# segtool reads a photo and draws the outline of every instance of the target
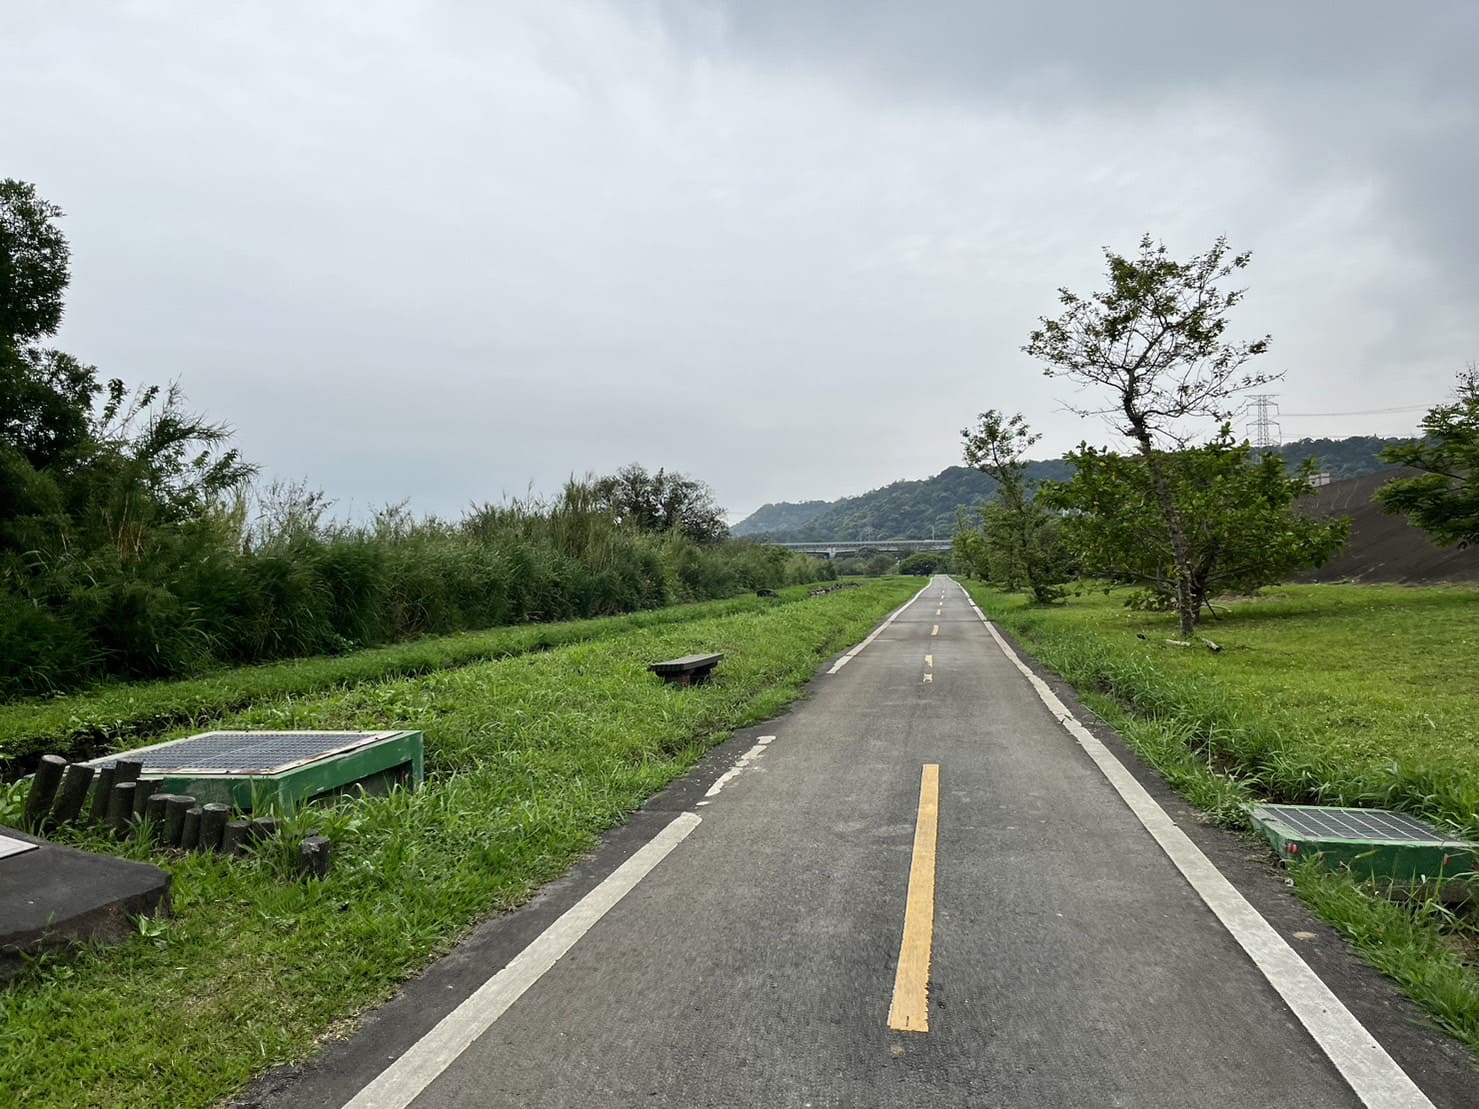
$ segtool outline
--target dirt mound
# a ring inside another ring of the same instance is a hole
[[[1479,580],[1479,546],[1462,549],[1435,546],[1420,529],[1411,526],[1403,515],[1388,515],[1371,501],[1376,491],[1393,478],[1416,475],[1419,471],[1406,467],[1335,482],[1320,488],[1299,503],[1301,511],[1316,517],[1351,516],[1351,535],[1345,551],[1317,570],[1301,576],[1299,580],[1321,582],[1353,579],[1376,582],[1418,583]]]

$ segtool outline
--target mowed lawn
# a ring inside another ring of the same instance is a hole
[[[1022,638],[1030,650],[1081,688],[1111,697],[1138,715],[1172,723],[1222,771],[1246,781],[1255,795],[1268,799],[1331,804],[1390,804],[1450,824],[1474,837],[1479,833],[1479,587],[1416,587],[1343,584],[1273,587],[1259,596],[1221,602],[1217,617],[1205,619],[1199,631],[1223,649],[1215,654],[1200,641],[1190,650],[1166,643],[1177,636],[1174,616],[1126,609],[1124,591],[1091,591],[1049,608],[972,585],[972,591],[992,618]]]

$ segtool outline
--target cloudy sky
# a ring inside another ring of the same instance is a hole
[[[1284,436],[1407,433],[1479,350],[1479,65],[1479,5],[1469,0],[1198,3],[1173,0],[989,3],[982,0],[531,0],[527,3],[290,0],[236,4],[110,0],[5,0],[0,45],[0,175],[28,180],[66,210],[74,278],[60,346],[131,382],[179,380],[195,407],[234,425],[241,448],[271,476],[308,479],[354,512],[407,497],[419,511],[455,514],[470,502],[557,488],[566,476],[640,461],[707,479],[736,520],[765,501],[836,498],[957,463],[960,429],[985,407],[1024,412],[1052,454],[1108,432],[1064,411],[1074,396],[1019,351],[1037,316],[1054,310],[1056,287],[1098,288],[1104,245],[1128,252],[1147,230],[1184,258],[1223,234],[1254,255],[1237,324],[1248,337],[1270,331]]]

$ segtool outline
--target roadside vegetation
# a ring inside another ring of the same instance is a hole
[[[1125,591],[1085,590],[1059,605],[1043,605],[969,581],[965,585],[988,615],[1077,689],[1085,704],[1108,722],[1181,793],[1222,823],[1247,831],[1246,806],[1257,801],[1395,808],[1422,817],[1455,834],[1479,840],[1479,700],[1479,586],[1286,585],[1221,603],[1206,629],[1222,650],[1180,648],[1166,642],[1180,631],[1173,615],[1127,608]],[[1479,1052],[1479,906],[1388,899],[1389,890],[1305,866],[1293,872],[1298,891],[1375,965],[1390,974],[1447,1029]]]
[[[881,616],[917,591],[917,579],[890,578],[794,604],[635,630],[542,652],[339,689],[311,697],[269,697],[215,723],[225,726],[372,729],[413,726],[426,732],[428,778],[423,790],[340,802],[293,815],[284,835],[243,860],[184,855],[163,860],[174,876],[174,916],[140,922],[140,935],[123,946],[37,960],[0,998],[7,1050],[0,1057],[0,1087],[26,1106],[144,1106],[213,1104],[268,1067],[311,1055],[318,1038],[391,993],[398,982],[450,947],[478,918],[516,905],[563,871],[605,831],[739,727],[767,719],[793,698],[824,657],[862,638]],[[710,683],[690,688],[664,684],[645,672],[647,662],[697,651],[722,651],[726,657]],[[288,848],[312,828],[334,838],[336,867],[324,882],[304,882],[295,875]],[[59,836],[94,850],[147,858],[145,846],[69,830]],[[0,823],[14,819],[22,790],[11,786],[0,805]],[[201,721],[157,738],[196,731]]]
[[[326,496],[303,483],[253,484],[257,469],[232,448],[230,428],[191,411],[179,386],[135,385],[101,377],[97,368],[46,344],[61,327],[71,251],[58,223],[63,213],[24,181],[0,179],[0,700],[75,690],[102,681],[192,676],[223,666],[348,651],[438,633],[623,613],[815,580],[825,569],[815,560],[775,547],[732,541],[711,490],[695,478],[632,464],[609,476],[571,479],[557,497],[474,505],[457,521],[415,517],[402,505],[387,506],[362,523],[334,519]]]
[[[749,594],[716,601],[691,603],[618,616],[523,625],[433,637],[336,656],[299,659],[220,671],[198,679],[108,685],[83,693],[0,706],[0,778],[16,776],[42,754],[58,754],[75,761],[150,737],[173,726],[195,726],[271,698],[303,697],[366,682],[412,676],[624,634],[634,630],[765,609],[806,598],[807,586],[792,586],[769,598]]]

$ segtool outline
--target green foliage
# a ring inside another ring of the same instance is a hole
[[[753,544],[726,544],[722,517],[706,486],[682,475],[648,474],[635,465],[595,484],[572,482],[556,502],[481,506],[459,523],[413,519],[401,505],[386,509],[367,525],[354,527],[326,521],[327,501],[303,487],[269,487],[254,518],[244,489],[253,471],[229,444],[229,429],[188,411],[178,386],[128,389],[119,380],[101,383],[94,367],[34,344],[58,325],[67,278],[67,246],[54,221],[61,214],[26,185],[0,181],[0,534],[0,699],[71,689],[101,679],[179,676],[221,665],[342,651],[439,632],[614,614],[813,580],[819,571],[807,557]]]
[[[0,706],[0,769],[13,773],[47,752],[78,760],[134,743],[169,727],[206,721],[270,698],[299,698],[366,682],[403,678],[671,624],[759,610],[804,599],[808,590],[802,585],[783,588],[775,600],[747,594],[720,600],[679,605],[615,616],[497,628],[424,638],[390,646],[362,649],[338,656],[297,659],[222,671],[196,679],[109,685],[83,693]]]
[[[619,519],[623,525],[650,532],[678,532],[697,543],[712,543],[728,538],[729,530],[723,519],[723,510],[715,503],[712,491],[705,483],[677,473],[668,474],[663,468],[651,475],[643,466],[632,463],[609,475],[595,480],[593,488],[600,507]]]
[[[976,430],[963,429],[965,461],[993,478],[998,487],[995,500],[979,511],[988,551],[988,565],[1009,589],[1025,586],[1041,602],[1050,602],[1062,596],[1062,586],[1070,577],[1069,561],[1060,541],[1058,525],[1031,491],[1023,455],[1041,436],[1033,434],[1020,413],[1008,418],[994,408],[979,415]]]
[[[948,573],[951,568],[951,555],[946,552],[921,552],[904,559],[897,568],[897,573],[906,575],[929,576],[939,573]]]
[[[1059,298],[1064,312],[1054,320],[1043,316],[1023,350],[1047,363],[1045,373],[1109,392],[1101,406],[1076,409],[1082,415],[1112,416],[1120,433],[1134,441],[1149,477],[1150,501],[1168,533],[1173,593],[1183,638],[1192,635],[1199,615],[1189,535],[1199,522],[1186,517],[1164,469],[1168,446],[1183,447],[1187,443],[1184,421],[1190,418],[1230,419],[1230,394],[1274,379],[1269,375],[1241,373],[1244,364],[1267,350],[1270,340],[1232,341],[1226,338],[1229,311],[1243,299],[1244,290],[1224,291],[1218,284],[1248,264],[1249,254],[1229,255],[1225,237],[1219,237],[1209,250],[1183,263],[1170,258],[1165,247],[1145,235],[1133,260],[1105,249],[1109,288],[1084,298],[1062,287]]]
[[[1291,478],[1276,454],[1255,458],[1248,444],[1234,444],[1225,433],[1206,446],[1156,454],[1165,489],[1184,527],[1184,553],[1191,601],[1199,610],[1222,592],[1247,592],[1282,580],[1294,572],[1321,564],[1339,551],[1348,535],[1348,522],[1311,520],[1293,509],[1296,499],[1309,491],[1310,464]],[[1063,513],[1061,524],[1065,539],[1089,575],[1147,587],[1166,609],[1176,607],[1178,564],[1166,515],[1160,510],[1151,467],[1139,456],[1125,456],[1083,445],[1069,456],[1076,470],[1072,481],[1047,487],[1039,497]]]
[[[31,184],[8,178],[0,180],[0,343],[25,344],[55,333],[61,323],[64,293],[69,280],[69,247],[54,221],[63,215],[61,209],[39,197]]]
[[[0,1053],[0,1090],[22,1092],[28,1106],[109,1107],[218,1104],[259,1072],[310,1056],[328,1030],[378,1002],[487,915],[519,905],[593,847],[597,838],[737,728],[772,717],[799,692],[822,658],[860,640],[881,616],[913,594],[915,586],[897,578],[810,601],[642,630],[526,656],[301,697],[262,699],[238,716],[188,726],[355,729],[414,724],[426,731],[428,778],[424,789],[315,807],[290,817],[284,834],[236,860],[209,855],[155,856],[172,874],[172,914],[121,946],[90,948],[33,962],[0,996],[6,1050]],[[644,671],[647,662],[701,650],[725,653],[710,683],[689,689],[667,685]],[[299,839],[317,829],[334,840],[335,869],[323,883],[297,880],[291,859]],[[101,852],[147,858],[138,838],[121,842],[68,827],[58,837]]]
[[[1425,438],[1389,447],[1381,455],[1388,461],[1421,469],[1422,475],[1390,482],[1375,494],[1377,503],[1387,512],[1402,513],[1439,544],[1466,546],[1479,541],[1479,366],[1472,364],[1459,375],[1455,400],[1430,409],[1421,423]]]

